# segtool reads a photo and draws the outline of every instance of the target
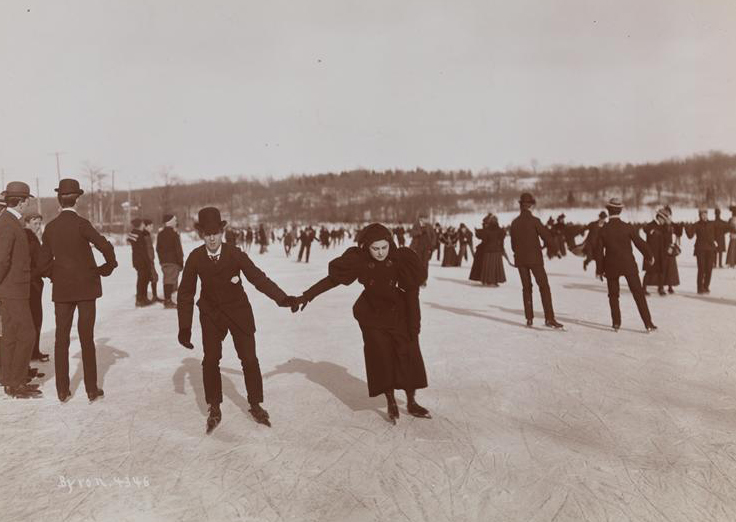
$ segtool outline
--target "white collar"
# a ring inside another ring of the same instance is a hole
[[[76,214],[78,213],[76,209],[74,208],[64,208],[60,210],[63,211],[70,211],[75,213]]]
[[[205,249],[207,253],[208,256],[211,257],[220,256],[222,248],[222,245],[214,252],[209,251],[205,244]]]
[[[19,221],[22,219],[22,215],[14,208],[7,207],[6,210],[7,211],[14,215]]]

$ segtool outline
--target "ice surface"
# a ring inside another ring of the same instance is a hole
[[[98,301],[97,344],[100,383],[107,396],[90,405],[82,387],[78,340],[72,341],[72,400],[60,405],[55,394],[52,363],[38,364],[47,374],[42,382],[43,400],[0,400],[2,471],[0,482],[0,521],[223,521],[227,520],[364,521],[736,521],[736,325],[736,270],[715,270],[711,296],[695,295],[695,261],[688,241],[679,260],[682,285],[674,296],[648,298],[658,333],[645,334],[629,292],[622,291],[623,329],[612,333],[605,286],[573,256],[547,263],[558,320],[566,324],[568,332],[545,330],[537,294],[538,327],[525,328],[518,275],[507,266],[508,283],[492,290],[468,282],[469,267],[443,268],[433,259],[428,287],[421,294],[423,319],[421,341],[431,387],[418,393],[419,402],[431,410],[434,420],[409,417],[401,394],[399,425],[387,423],[384,400],[367,398],[360,332],[350,312],[360,287],[339,287],[320,297],[295,316],[247,286],[256,316],[258,349],[272,429],[256,424],[249,414],[241,372],[230,339],[226,339],[222,363],[224,396],[222,425],[211,435],[205,435],[206,406],[203,399],[199,329],[194,329],[195,351],[188,351],[177,344],[176,312],[160,307],[134,309],[134,275],[127,247],[116,248],[122,266],[104,282],[104,297]],[[298,293],[326,274],[326,262],[338,252],[314,245],[310,265],[286,259],[279,245],[252,259],[288,292]],[[42,351],[53,353],[53,308],[46,301]]]

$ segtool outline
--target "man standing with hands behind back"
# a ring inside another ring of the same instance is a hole
[[[101,276],[109,276],[117,265],[113,245],[100,234],[89,221],[78,215],[75,207],[78,199],[84,193],[76,179],[61,179],[56,190],[61,210],[58,216],[48,223],[42,236],[42,246],[38,270],[52,281],[52,299],[55,305],[56,326],[55,355],[56,389],[60,401],[65,402],[70,398],[69,359],[70,334],[75,309],[78,310],[78,332],[81,346],[85,389],[91,402],[104,395],[103,390],[97,387],[97,374],[94,332],[96,313],[96,299],[102,296]],[[106,262],[98,268],[90,244],[102,253]]]
[[[35,338],[35,328],[30,307],[31,260],[27,237],[21,222],[22,214],[32,196],[28,185],[22,182],[12,181],[2,194],[8,208],[0,216],[0,311],[3,326],[2,367],[1,379],[6,395],[17,398],[40,397],[40,390],[26,384],[26,380]]]

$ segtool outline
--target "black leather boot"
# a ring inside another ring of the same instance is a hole
[[[207,424],[206,433],[209,434],[218,426],[221,421],[222,416],[219,404],[211,404],[209,410],[209,415],[207,420]]]
[[[407,409],[409,413],[413,416],[417,417],[430,419],[431,417],[430,412],[425,408],[418,404],[415,399],[415,390],[406,390],[407,402]]]
[[[398,408],[393,391],[385,393],[387,401],[387,409],[389,421],[396,425],[397,421],[399,417],[399,412]]]

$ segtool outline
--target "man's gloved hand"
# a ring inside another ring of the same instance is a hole
[[[96,268],[96,272],[101,276],[105,277],[110,276],[113,270],[115,268],[108,263],[104,263],[104,264]]]
[[[303,311],[309,303],[310,301],[303,293],[301,296],[297,297],[297,309],[299,309]],[[294,311],[296,310],[291,309]]]
[[[194,347],[191,341],[191,329],[180,329],[178,335],[178,340],[180,344],[184,347],[188,349],[193,349]]]

